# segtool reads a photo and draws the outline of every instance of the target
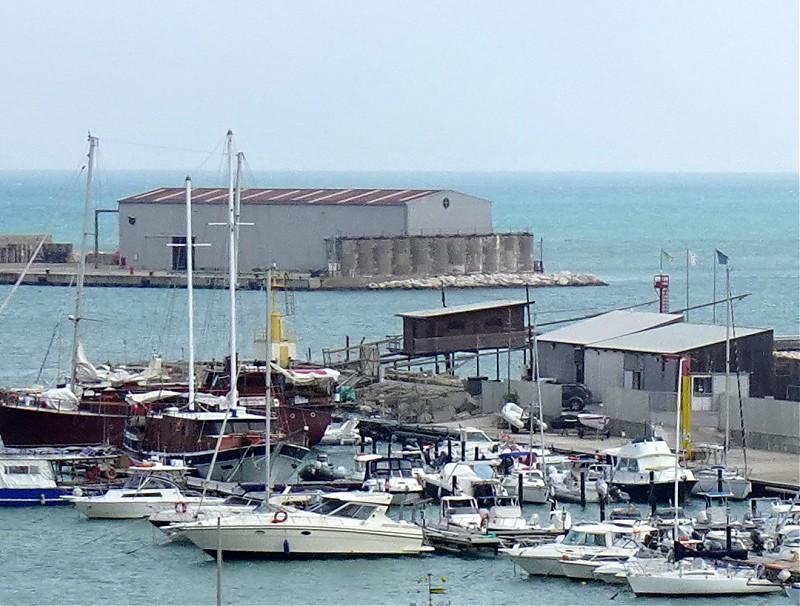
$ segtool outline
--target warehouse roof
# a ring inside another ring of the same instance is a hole
[[[664,325],[683,321],[681,314],[664,314],[628,311],[613,311],[540,335],[537,341],[544,342],[568,344],[580,346],[635,333]]]
[[[523,300],[498,300],[488,302],[436,308],[429,310],[400,313],[395,315],[405,318],[428,318],[437,316],[450,315],[460,313],[466,313],[497,308],[502,308],[520,306],[524,306],[528,303]]]
[[[438,193],[444,193],[450,190],[383,189],[282,189],[248,188],[241,191],[241,204],[276,205],[348,205],[371,206],[393,206],[402,205]],[[136,203],[159,204],[185,203],[185,187],[156,189],[119,200],[119,203]],[[228,188],[194,188],[192,192],[192,204],[226,204],[228,199]]]
[[[619,350],[658,354],[679,354],[726,341],[726,327],[717,325],[706,325],[682,323],[678,323],[658,327],[648,330],[592,343],[591,348]],[[737,328],[731,332],[731,338],[741,338],[767,332],[770,329]]]

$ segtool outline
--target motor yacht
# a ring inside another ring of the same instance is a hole
[[[209,505],[221,503],[224,499],[215,497],[204,496],[197,492],[184,490],[175,482],[174,474],[179,471],[184,472],[186,468],[179,468],[173,465],[155,465],[132,474],[122,488],[113,488],[101,495],[88,496],[78,489],[71,495],[61,497],[74,505],[76,509],[90,519],[100,518],[105,519],[126,519],[145,518],[156,512],[166,510],[183,509],[202,502]]]
[[[171,530],[180,532],[193,543],[210,555],[215,555],[219,545],[225,557],[298,558],[414,555],[432,551],[431,547],[424,545],[422,528],[409,522],[392,520],[386,513],[392,498],[390,494],[346,492],[321,494],[319,501],[303,510],[288,507],[276,508],[265,506],[252,513],[197,521],[189,524],[175,525]]]
[[[642,502],[668,502],[673,500],[675,480],[679,485],[679,499],[683,500],[691,491],[697,481],[692,471],[682,466],[677,465],[677,479],[675,455],[662,438],[642,438],[629,443],[621,447],[616,454],[617,461],[612,473],[611,484],[630,495],[631,500]]]
[[[555,542],[529,547],[516,546],[502,551],[515,563],[531,575],[562,576],[574,575],[578,578],[592,578],[591,570],[611,560],[618,561],[629,558],[639,550],[644,536],[656,529],[643,525],[621,525],[605,523],[584,523],[573,525],[564,537],[559,537]],[[577,562],[575,570],[562,567],[564,562]]]

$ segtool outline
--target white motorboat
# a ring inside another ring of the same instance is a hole
[[[171,471],[168,466],[159,465],[149,468],[147,472],[137,473],[131,476],[122,488],[113,488],[98,496],[85,496],[79,491],[72,495],[61,497],[72,503],[76,509],[88,518],[117,519],[126,519],[145,518],[156,512],[187,508],[192,504],[205,503],[209,505],[221,503],[224,499],[213,497],[203,497],[200,493],[182,490],[174,480],[160,473]]]
[[[719,596],[775,593],[781,591],[782,586],[765,579],[759,578],[753,568],[743,567],[714,566],[699,557],[679,561],[672,570],[655,572],[643,570],[634,563],[629,564],[627,568],[627,580],[634,593],[638,596]]]
[[[655,531],[653,527],[634,525],[619,525],[607,523],[585,523],[573,525],[565,536],[552,543],[530,547],[516,547],[500,550],[509,556],[511,560],[531,575],[568,576],[567,572],[562,565],[564,561],[583,560],[586,565],[578,578],[592,578],[591,570],[610,560],[620,561],[632,556],[641,548],[641,542],[646,534]],[[571,573],[578,574],[577,570]]]
[[[319,443],[321,445],[349,445],[358,444],[359,442],[368,443],[372,443],[372,438],[367,436],[362,439],[357,427],[360,420],[356,418],[352,418],[342,423],[332,423],[328,425]]]
[[[616,454],[617,460],[610,483],[628,494],[632,500],[642,502],[652,501],[665,502],[673,500],[675,480],[679,486],[679,496],[681,500],[689,494],[696,482],[693,471],[676,464],[676,456],[662,438],[642,438],[629,443],[621,447]]]
[[[371,455],[371,459],[365,461],[365,472],[363,486],[364,490],[383,492],[393,495],[391,504],[396,505],[418,500],[422,493],[423,487],[413,472],[412,462],[406,458],[398,457],[385,457],[378,455]]]
[[[392,495],[380,493],[349,493],[321,494],[319,502],[304,510],[286,507],[275,509],[261,508],[253,513],[202,520],[193,523],[173,526],[172,530],[180,532],[193,543],[210,555],[215,555],[219,545],[225,557],[295,558],[412,555],[433,551],[431,547],[424,545],[422,528],[409,522],[393,520],[386,515]]]
[[[531,503],[542,504],[547,502],[551,494],[551,490],[545,481],[544,476],[540,469],[532,468],[524,469],[520,467],[509,474],[503,477],[502,482],[503,487],[509,495],[519,497],[520,475],[522,484],[522,502],[527,503]]]
[[[161,529],[169,536],[174,535],[169,530],[169,526],[185,523],[190,523],[202,519],[216,519],[216,517],[253,512],[263,501],[259,498],[253,498],[246,496],[233,495],[226,498],[220,503],[215,499],[210,505],[207,500],[197,503],[181,502],[172,509],[166,509],[151,514],[148,519],[152,525]]]
[[[735,470],[726,468],[722,466],[714,466],[709,468],[695,470],[694,473],[697,482],[692,490],[692,494],[715,492],[726,492],[730,493],[730,499],[739,500],[743,500],[747,498],[752,490],[752,482]]]
[[[428,473],[423,476],[424,494],[431,498],[439,500],[444,496],[461,494],[476,497],[480,506],[480,498],[484,496],[492,496],[505,493],[500,481],[497,477],[495,471],[496,464],[492,464],[488,461],[463,461],[454,463],[447,463],[439,473]]]

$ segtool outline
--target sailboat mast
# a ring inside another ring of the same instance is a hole
[[[272,350],[272,333],[271,329],[272,311],[272,265],[270,264],[268,268],[265,288],[266,292],[266,317],[265,340],[265,356],[266,360],[265,381],[265,472],[265,491],[264,502],[265,506],[269,504],[269,498],[271,483],[271,421],[272,399],[271,391],[272,389],[271,372]]]
[[[229,369],[231,406],[235,406],[238,400],[238,368],[236,352],[237,337],[236,332],[236,286],[237,282],[236,243],[235,186],[235,178],[233,144],[233,134],[230,129],[227,134],[226,145],[229,169],[228,198],[228,226],[229,236],[228,241],[230,314],[230,371]]]
[[[545,451],[544,423],[543,407],[541,389],[541,383],[539,379],[539,361],[537,341],[536,313],[533,313],[533,352],[534,356],[533,365],[533,375],[537,397],[538,407],[538,412],[541,447],[542,475],[546,487],[549,487],[549,481],[547,475]]]
[[[194,312],[193,299],[193,240],[192,223],[191,200],[192,191],[191,178],[187,176],[185,180],[186,224],[186,260],[187,282],[189,348],[188,357],[188,402],[190,411],[195,411],[195,369],[194,346],[194,325],[193,316]]]
[[[723,454],[724,466],[727,467],[730,436],[730,388],[729,384],[730,378],[730,336],[731,316],[730,283],[730,271],[726,265],[726,337],[725,344],[726,356],[725,379],[725,400],[726,404],[725,413],[725,433],[723,445],[724,447]]]
[[[674,471],[674,526],[673,524],[674,532],[673,540],[678,541],[678,527],[679,487],[679,456],[681,444],[681,406],[682,386],[685,374],[688,374],[689,370],[686,366],[688,365],[688,359],[681,357],[679,361],[677,387],[676,412],[675,450]]]
[[[88,135],[89,146],[87,168],[87,176],[80,257],[77,280],[74,315],[74,330],[70,382],[73,393],[76,389],[76,375],[78,362],[79,340],[80,336],[79,323],[81,319],[81,311],[86,268],[86,254],[88,243],[91,199],[96,148],[98,144],[98,138]]]

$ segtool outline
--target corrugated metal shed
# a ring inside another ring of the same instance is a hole
[[[241,203],[260,205],[345,205],[368,206],[399,206],[434,194],[441,193],[446,190],[350,189],[280,189],[250,188],[241,190]],[[185,188],[159,188],[154,190],[119,200],[119,204],[130,203],[167,204],[185,203]],[[224,188],[194,188],[192,192],[192,204],[226,204],[228,197],[228,190]]]
[[[429,318],[439,316],[450,315],[460,313],[467,313],[498,308],[518,306],[523,306],[528,303],[523,300],[498,300],[496,301],[486,302],[456,306],[436,308],[435,309],[410,312],[398,313],[395,315],[405,318]]]
[[[682,314],[663,314],[629,311],[613,311],[608,313],[592,318],[549,332],[545,333],[538,337],[539,342],[559,343],[582,346],[647,330],[657,327],[682,321]]]
[[[726,338],[726,326],[677,323],[649,329],[645,331],[590,343],[594,349],[607,349],[657,354],[678,354],[725,342]],[[767,329],[757,329],[736,327],[735,332],[736,339],[770,331]],[[729,337],[734,338],[733,331]]]

